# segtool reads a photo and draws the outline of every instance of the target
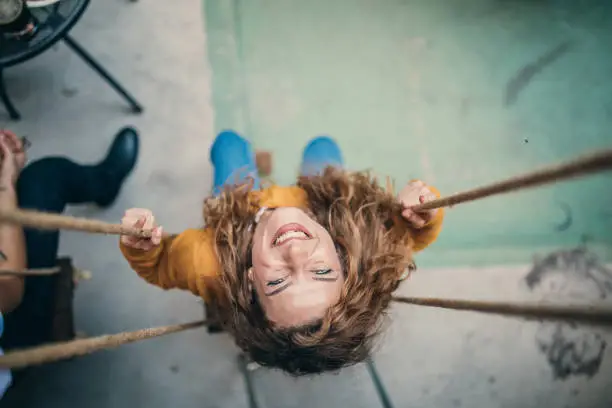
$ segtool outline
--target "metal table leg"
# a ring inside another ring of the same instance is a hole
[[[373,381],[376,390],[382,405],[385,408],[393,408],[390,398],[384,387],[373,362],[371,359],[367,359],[366,362],[367,368]]]
[[[143,109],[142,107],[130,93],[118,83],[118,81],[109,74],[90,54],[69,35],[65,35],[63,39],[67,46],[73,50],[80,57],[94,70],[118,93],[129,103],[134,113],[142,113]]]
[[[10,118],[13,120],[20,120],[21,116],[12,103],[7,93],[3,73],[3,71],[0,67],[0,98],[5,106]]]
[[[253,380],[251,377],[251,374],[253,370],[250,365],[253,364],[248,356],[241,352],[238,357],[238,361],[239,367],[245,381],[247,393],[249,408],[259,408],[256,398]]]
[[[249,406],[249,408],[258,408],[253,380],[251,376],[254,369],[251,365],[256,363],[252,363],[248,356],[242,353],[238,357],[239,368],[244,378],[247,391],[247,395]],[[375,389],[383,407],[384,408],[393,408],[390,397],[386,391],[373,362],[371,359],[366,359],[366,365],[367,369],[372,379]]]

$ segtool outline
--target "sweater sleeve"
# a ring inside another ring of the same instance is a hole
[[[194,294],[207,299],[210,280],[216,278],[219,268],[214,251],[212,231],[208,230],[189,229],[178,235],[164,238],[158,246],[149,251],[132,248],[120,243],[121,251],[133,270],[142,278],[152,284],[166,290],[176,288],[190,291]]]
[[[434,242],[437,238],[442,228],[444,217],[444,209],[440,207],[437,211],[435,216],[422,228],[413,230],[413,251],[416,252],[423,250]],[[435,187],[429,186],[428,187],[439,199],[440,193]]]

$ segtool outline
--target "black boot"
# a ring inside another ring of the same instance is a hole
[[[114,202],[118,195],[124,181],[135,167],[139,153],[139,136],[135,128],[129,127],[125,127],[119,131],[110,147],[106,157],[95,167],[102,171],[104,179],[109,181],[104,187],[102,193],[95,203],[101,207],[108,207]]]

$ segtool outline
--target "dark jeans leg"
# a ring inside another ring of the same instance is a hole
[[[17,192],[20,207],[39,211],[61,213],[68,204],[78,204],[94,202],[98,199],[109,182],[102,171],[95,166],[82,166],[65,158],[51,157],[34,162],[23,170],[17,183]],[[5,349],[28,347],[48,342],[51,336],[53,312],[54,314],[56,276],[38,276],[25,278],[25,291],[22,303],[17,309],[5,316],[5,330],[0,342]],[[55,266],[57,257],[59,241],[59,231],[48,231],[25,229],[27,264],[29,268],[42,268]]]

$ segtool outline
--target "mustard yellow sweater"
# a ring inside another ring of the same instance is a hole
[[[150,283],[165,289],[177,288],[190,291],[206,300],[209,292],[214,286],[216,278],[221,270],[214,251],[213,232],[209,227],[202,229],[189,229],[176,236],[164,238],[160,245],[149,251],[145,251],[128,247],[120,243],[120,249],[132,268],[144,279]],[[264,190],[250,192],[261,206],[270,208],[287,207],[307,208],[307,199],[305,191],[295,186],[287,187],[273,186]],[[441,208],[432,220],[423,228],[413,234],[413,251],[420,251],[435,241],[441,229],[445,212]],[[439,193],[435,188],[429,187],[438,197]]]

